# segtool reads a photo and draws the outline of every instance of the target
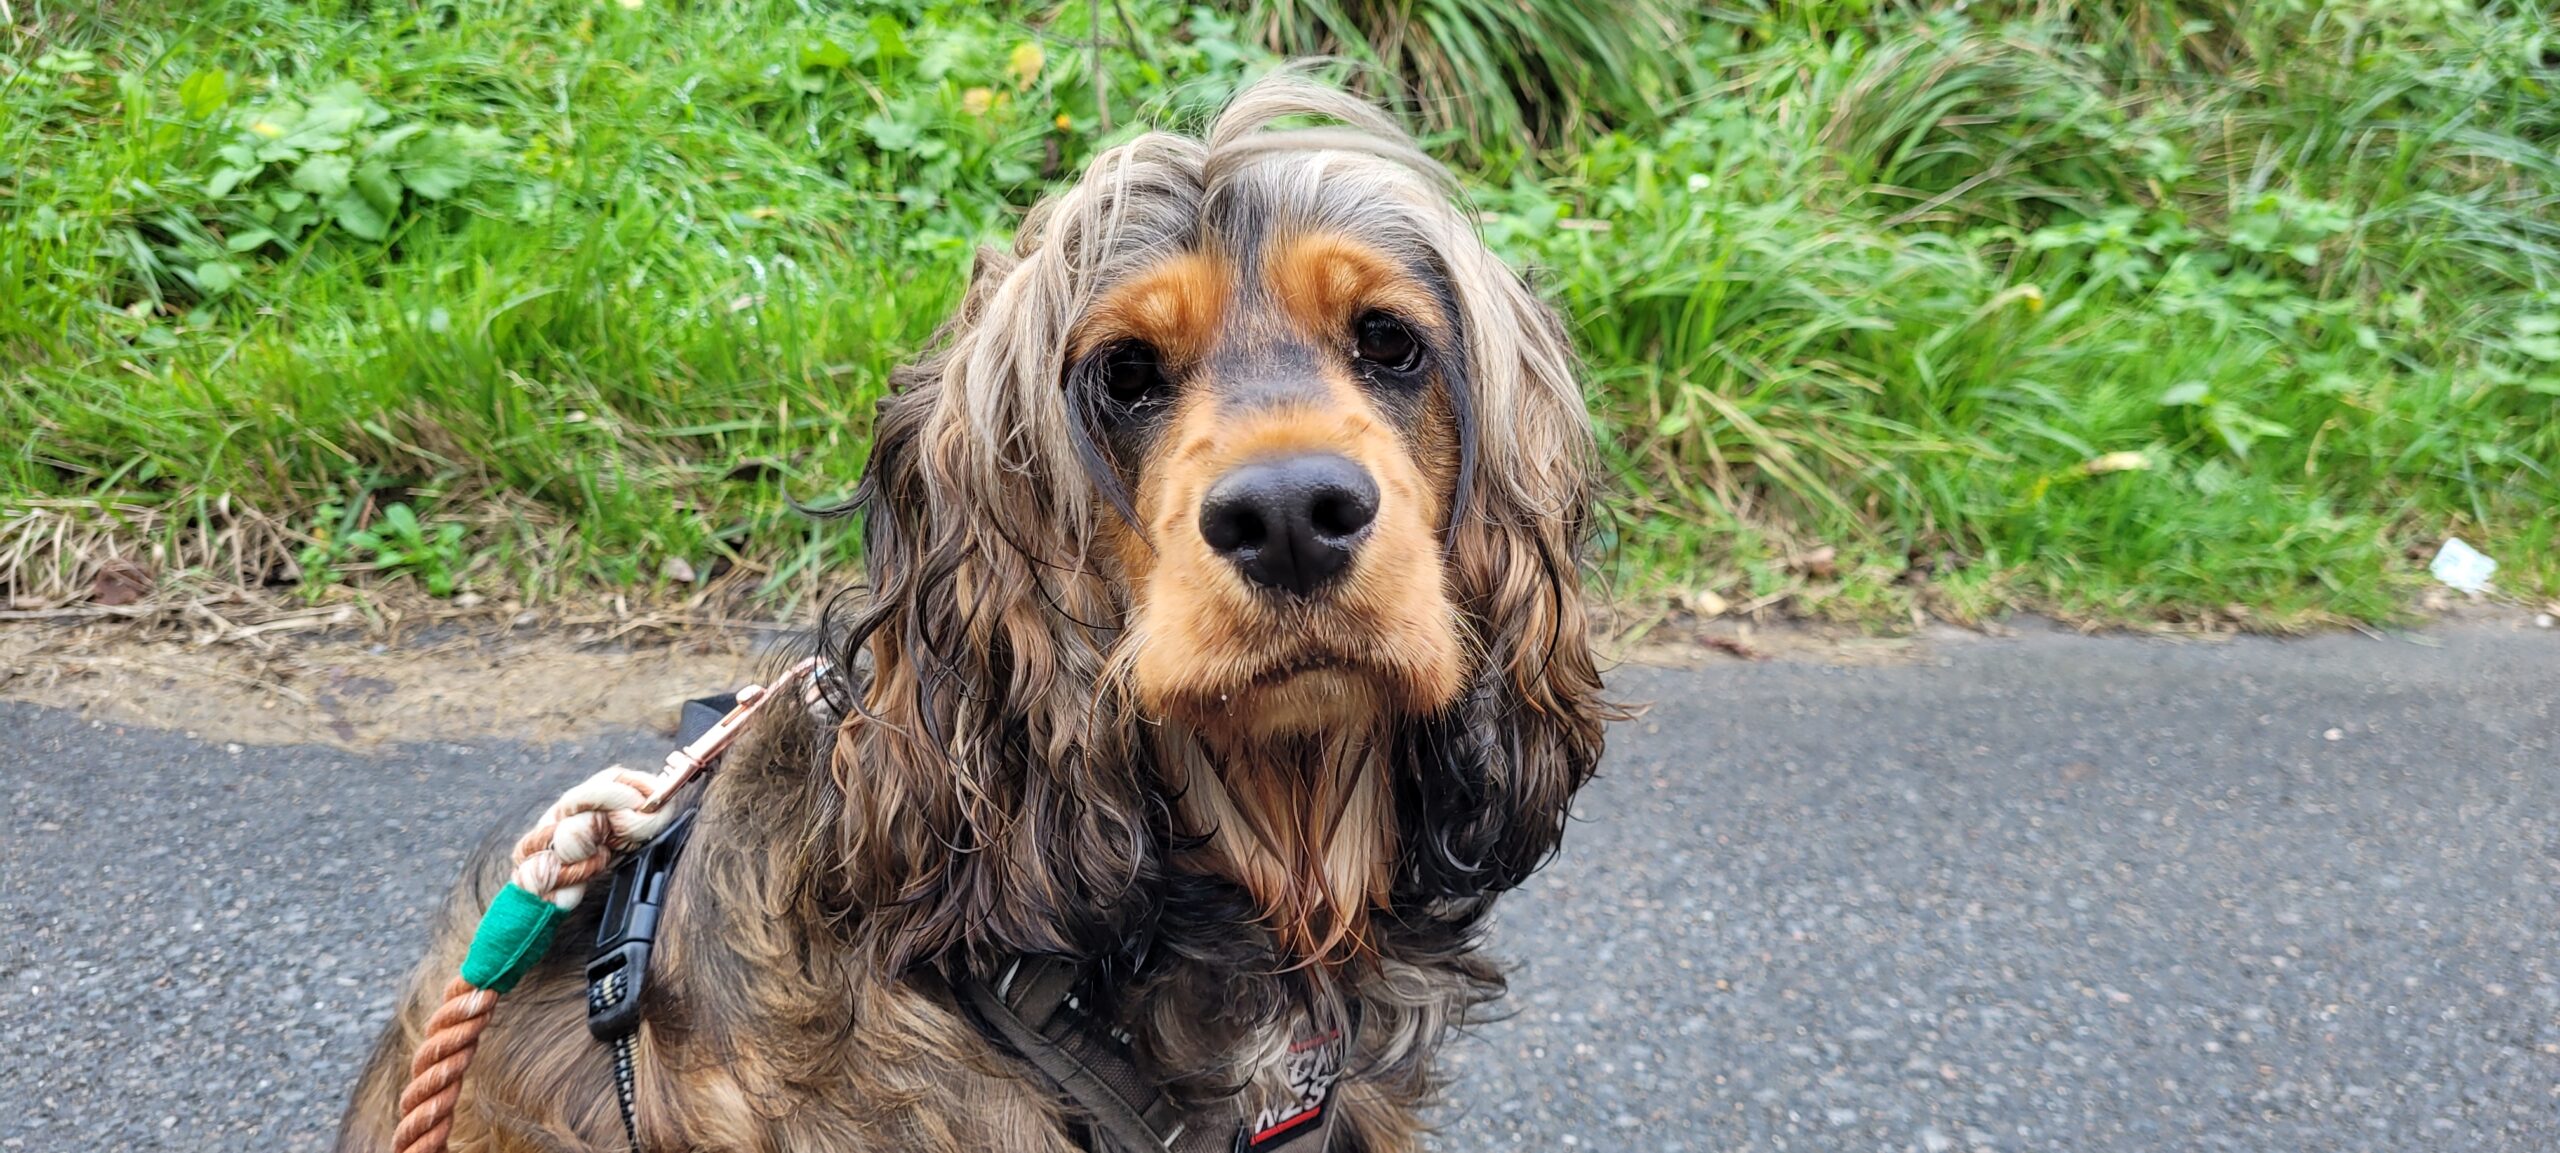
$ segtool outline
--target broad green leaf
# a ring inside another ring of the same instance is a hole
[[[183,110],[190,118],[205,119],[220,109],[229,101],[230,89],[228,73],[223,70],[200,70],[192,73],[180,84],[179,93]]]
[[[506,145],[506,136],[498,129],[464,125],[458,125],[445,130],[439,134],[448,138],[467,155],[482,156],[498,151]]]
[[[458,141],[450,134],[439,132],[420,139],[405,150],[398,174],[401,181],[423,198],[441,201],[470,181],[475,166]]]
[[[51,49],[36,58],[36,67],[42,70],[65,75],[86,72],[94,68],[94,56],[90,51],[74,49]]]
[[[241,277],[239,266],[223,261],[208,261],[200,264],[193,270],[193,279],[196,286],[207,296],[217,296],[229,292],[239,284]]]
[[[2529,357],[2548,363],[2560,362],[2560,336],[2550,335],[2520,335],[2512,340],[2511,345],[2515,350]]]
[[[328,131],[343,134],[357,128],[377,125],[389,119],[388,111],[372,100],[359,85],[350,80],[342,80],[321,90],[310,98],[307,106],[309,119],[325,125]]]
[[[885,63],[892,58],[904,56],[908,53],[902,27],[891,15],[877,14],[870,19],[868,29],[876,46],[875,58]]]
[[[817,69],[841,69],[851,62],[851,55],[842,45],[830,38],[822,38],[812,41],[804,42],[798,53],[798,65],[802,70]]]
[[[394,177],[388,164],[380,159],[369,159],[356,168],[352,178],[353,186],[373,207],[386,216],[396,212],[401,200],[400,184]]]
[[[2202,381],[2187,381],[2176,385],[2164,392],[2158,402],[2165,406],[2191,406],[2205,402],[2210,396],[2210,385]]]
[[[226,166],[216,170],[206,183],[206,191],[209,196],[217,198],[228,196],[243,183],[255,175],[262,166],[253,164],[244,167]]]
[[[308,194],[294,188],[270,188],[268,194],[269,199],[278,210],[288,213],[301,209],[309,200]]]
[[[236,253],[246,253],[277,239],[276,235],[272,230],[264,228],[251,228],[231,235],[225,241],[225,247],[230,251]]]
[[[327,206],[333,218],[342,228],[363,239],[379,241],[387,236],[389,225],[388,217],[372,205],[360,192],[350,189],[328,199]]]
[[[376,136],[362,149],[363,155],[370,157],[387,155],[411,138],[427,131],[427,126],[417,121],[396,126]]]
[[[921,139],[920,130],[914,125],[903,120],[895,119],[884,113],[874,113],[860,122],[864,131],[883,151],[904,152],[916,149]]]
[[[324,198],[335,196],[348,190],[353,165],[346,157],[334,155],[319,155],[311,157],[298,166],[287,181],[293,188]]]

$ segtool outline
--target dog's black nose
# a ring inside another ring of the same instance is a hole
[[[1309,454],[1244,464],[1214,483],[1202,505],[1200,529],[1206,544],[1231,561],[1248,580],[1266,588],[1303,597],[1312,595],[1346,571],[1360,540],[1377,513],[1379,494],[1373,478],[1355,462],[1334,454]]]

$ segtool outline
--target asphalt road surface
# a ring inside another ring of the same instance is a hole
[[[1495,945],[1522,962],[1508,1018],[1453,1046],[1457,1085],[1440,1148],[1658,1150],[2560,1150],[2560,633],[2478,624],[2415,638],[2188,644],[2046,635],[1950,644],[1919,665],[1854,669],[1780,663],[1620,673],[1617,693],[1659,705],[1624,727],[1561,858],[1506,907]],[[537,751],[481,739],[360,757],[321,747],[236,748],[0,703],[0,1150],[317,1149],[461,843],[500,810],[613,758],[652,755],[652,736]]]

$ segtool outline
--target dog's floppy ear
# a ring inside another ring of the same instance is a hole
[[[982,252],[962,309],[925,360],[895,373],[859,492],[869,599],[834,641],[840,670],[867,656],[868,684],[857,681],[831,766],[843,798],[828,889],[847,929],[898,970],[923,961],[969,970],[1018,953],[1096,954],[1125,941],[1150,861],[1151,829],[1118,711],[1098,701],[1103,638],[1121,611],[1085,555],[1093,514],[1091,488],[1077,466],[1054,381],[1066,307],[1048,298],[1025,260]]]
[[[1513,887],[1546,860],[1559,841],[1572,795],[1595,771],[1611,709],[1603,702],[1584,603],[1582,563],[1592,504],[1593,433],[1559,317],[1470,235],[1448,242],[1443,251],[1465,337],[1466,361],[1451,381],[1463,444],[1450,535],[1452,590],[1483,657],[1473,686],[1450,710],[1407,730],[1399,810],[1406,832],[1403,884],[1409,896],[1433,899],[1476,896]]]

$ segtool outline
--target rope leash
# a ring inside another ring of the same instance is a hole
[[[514,848],[511,879],[492,901],[476,930],[458,976],[449,982],[412,1062],[411,1075],[398,1100],[401,1117],[392,1142],[399,1153],[444,1153],[465,1074],[500,995],[514,987],[547,953],[559,920],[578,905],[591,881],[612,866],[614,856],[647,844],[665,830],[674,817],[664,806],[688,783],[714,762],[768,701],[803,685],[819,668],[815,656],[796,663],[768,686],[747,686],[738,692],[738,705],[694,742],[668,755],[660,772],[644,773],[614,765],[566,791]]]

